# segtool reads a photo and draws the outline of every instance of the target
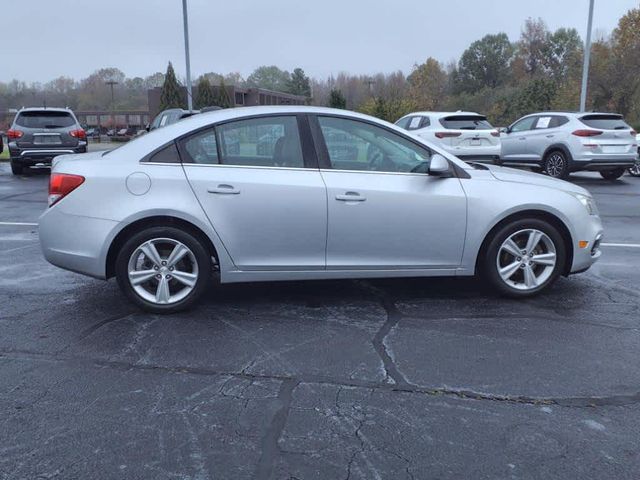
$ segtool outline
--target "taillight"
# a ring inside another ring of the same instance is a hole
[[[82,184],[86,180],[83,176],[61,173],[52,173],[50,177],[49,187],[48,204],[50,208],[52,206]]]
[[[435,135],[436,137],[441,139],[444,138],[458,137],[462,134],[458,132],[436,132]]]
[[[581,137],[589,137],[601,135],[604,132],[597,130],[592,130],[584,129],[582,130],[577,130],[572,132],[572,136],[573,135]]]
[[[72,137],[80,139],[87,139],[85,130],[81,129],[77,129],[69,132]]]
[[[18,130],[11,129],[7,131],[7,137],[10,139],[16,139],[21,138],[24,134],[22,131]]]
[[[500,132],[498,131],[491,131],[491,135],[494,137],[498,137],[500,136]]]

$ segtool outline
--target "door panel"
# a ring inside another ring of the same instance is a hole
[[[312,270],[325,268],[327,217],[326,187],[317,168],[305,168],[298,119],[294,116],[281,115],[261,117],[230,122],[195,134],[179,143],[186,175],[213,227],[217,232],[236,266],[242,270]]]
[[[457,178],[437,178],[419,174],[390,174],[370,172],[351,172],[323,170],[322,175],[327,186],[329,215],[327,254],[327,269],[346,269],[448,268],[459,267],[463,250],[466,227],[466,197]]]
[[[536,155],[531,152],[531,147],[529,139],[533,125],[536,121],[536,117],[527,117],[513,124],[509,133],[503,133],[501,136],[501,156],[502,160],[511,161],[532,161],[536,160]]]

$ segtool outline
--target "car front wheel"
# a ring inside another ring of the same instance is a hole
[[[615,180],[623,176],[625,172],[625,168],[619,168],[611,170],[600,171],[600,174],[604,179],[609,180]]]
[[[562,152],[558,151],[552,151],[545,157],[544,164],[544,170],[547,175],[554,178],[564,179],[568,177],[569,173],[569,167],[568,162],[566,156]]]
[[[515,221],[501,228],[490,240],[485,253],[482,267],[484,275],[499,292],[505,295],[516,298],[530,297],[539,293],[553,283],[560,275],[565,264],[566,254],[565,246],[562,237],[555,227],[547,222],[537,219]]]
[[[142,309],[155,313],[171,313],[189,308],[203,294],[209,284],[211,273],[210,255],[200,241],[189,233],[172,227],[151,227],[135,234],[123,245],[116,259],[116,275],[119,286],[128,298]]]
[[[11,161],[11,170],[13,175],[19,175],[23,174],[24,168],[23,166]]]

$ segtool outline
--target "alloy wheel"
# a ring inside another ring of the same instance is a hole
[[[639,162],[635,162],[634,166],[630,167],[628,170],[631,175],[636,177],[640,176],[640,160]]]
[[[524,291],[534,290],[545,283],[552,275],[557,262],[556,247],[548,235],[538,229],[524,229],[516,232],[509,236],[502,244],[498,251],[496,262],[499,275],[506,284],[513,288]]]
[[[194,253],[184,244],[176,240],[168,238],[154,238],[143,243],[134,250],[129,259],[127,272],[129,281],[133,289],[140,297],[149,302],[162,305],[171,304],[181,301],[191,293],[195,287],[198,279],[198,265]]]
[[[556,178],[561,177],[565,169],[565,159],[561,154],[557,153],[552,153],[549,157],[546,162],[545,169],[547,174],[552,177]]]

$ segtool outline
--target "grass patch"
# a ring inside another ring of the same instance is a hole
[[[9,152],[7,147],[5,146],[4,150],[1,154],[0,152],[0,161],[8,161],[9,159]]]

